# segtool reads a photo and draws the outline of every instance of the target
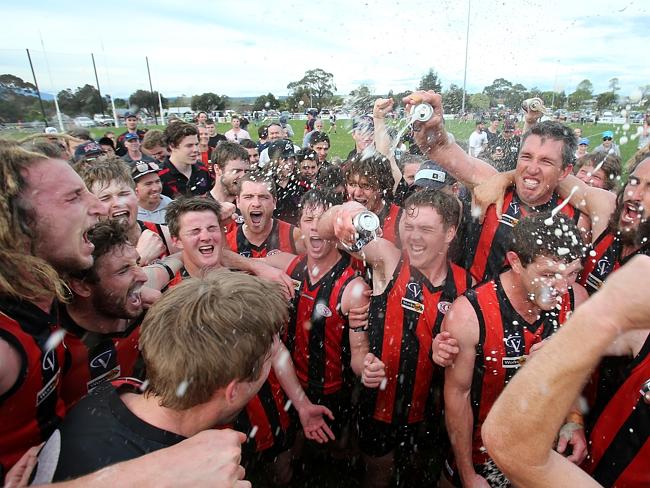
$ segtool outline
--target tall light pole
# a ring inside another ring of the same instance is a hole
[[[461,113],[462,115],[465,111],[466,87],[467,72],[468,54],[469,36],[470,22],[471,4],[471,0],[468,0],[468,10],[467,21],[466,38],[465,61],[464,70],[463,91],[462,102]]]

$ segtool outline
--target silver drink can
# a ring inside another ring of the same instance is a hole
[[[380,226],[380,221],[378,217],[375,213],[368,211],[362,211],[353,218],[353,224],[358,234],[358,240],[349,248],[353,252],[359,252],[364,246],[370,242],[376,237],[376,233]]]
[[[413,121],[425,122],[431,119],[434,114],[433,108],[430,104],[426,103],[420,103],[413,108],[412,115]]]

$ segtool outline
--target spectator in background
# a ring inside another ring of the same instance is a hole
[[[328,163],[327,158],[330,147],[330,140],[328,135],[324,132],[315,131],[311,133],[309,144],[309,148],[316,152],[318,156],[318,160],[319,166],[323,165]]]
[[[639,137],[637,149],[642,149],[646,148],[650,143],[650,114],[645,114],[643,122],[643,127],[638,129]]]
[[[323,123],[322,119],[318,118],[315,118],[313,124],[313,130],[304,135],[302,147],[307,147],[311,145],[310,140],[312,135],[316,132],[323,132]]]
[[[368,115],[363,115],[363,116],[355,118],[352,125],[352,137],[355,142],[355,147],[348,155],[346,159],[350,160],[356,155],[361,153],[374,142],[374,122],[372,116]]]
[[[578,159],[586,155],[587,153],[588,146],[590,142],[588,138],[578,138],[578,146],[575,155],[576,159]]]
[[[200,159],[201,162],[211,174],[213,174],[210,161],[211,150],[208,143],[209,139],[209,134],[208,129],[204,126],[198,126],[198,131]]]
[[[408,154],[404,154],[401,158],[399,162],[401,172],[406,183],[410,187],[414,183],[416,175],[421,166],[425,162],[425,158],[421,155]]]
[[[296,166],[296,154],[295,147],[292,141],[288,140],[277,140],[270,145],[268,149],[268,155],[270,159],[269,169],[269,173],[275,179],[277,195],[276,209],[274,212],[274,218],[296,225],[299,219],[299,204],[302,196],[307,190],[299,184],[299,178]]]
[[[499,118],[496,116],[492,116],[490,119],[490,124],[485,132],[488,140],[488,145],[492,146],[496,141],[499,137],[500,133],[498,129],[499,123]]]
[[[258,145],[257,143],[258,152],[260,155],[262,151],[267,148],[269,144],[268,137],[268,125],[263,125],[258,128]]]
[[[299,163],[300,183],[308,189],[311,189],[314,185],[316,176],[319,170],[318,154],[313,149],[304,149]]]
[[[501,147],[503,150],[503,156],[500,171],[508,171],[514,169],[516,165],[521,141],[520,137],[514,134],[515,128],[515,124],[510,121],[506,121],[503,127],[503,131],[501,135],[497,140],[496,145]]]
[[[615,156],[602,153],[593,152],[586,155],[578,159],[573,168],[573,173],[581,180],[590,186],[616,192],[621,174],[621,162],[619,158]]]
[[[103,137],[98,140],[98,143],[106,154],[113,155],[115,154],[115,149],[113,140],[107,137]]]
[[[488,138],[486,132],[484,131],[485,127],[483,121],[479,119],[476,123],[475,129],[470,136],[468,142],[469,152],[468,150],[469,155],[473,157],[477,157],[482,152],[484,147],[488,144]]]
[[[127,152],[120,158],[131,168],[136,161],[155,161],[151,157],[144,155],[141,150],[141,141],[138,135],[134,133],[127,133],[124,138],[123,142]]]
[[[337,119],[336,114],[332,111],[331,110],[329,117],[330,127],[328,131],[328,133],[332,132],[333,131],[336,135],[337,131],[337,124],[336,126]]]
[[[574,135],[578,141],[582,138],[582,129],[579,127],[577,127],[573,129]]]
[[[602,143],[594,149],[594,152],[600,152],[615,156],[620,157],[620,150],[617,144],[613,142],[613,137],[614,135],[612,131],[604,131],[602,135]]]
[[[251,139],[250,134],[245,130],[241,128],[241,117],[238,115],[232,115],[231,122],[232,128],[224,134],[227,139],[234,142],[238,142],[242,139]]]
[[[242,130],[247,130],[247,128],[250,123],[249,119],[245,116],[242,116],[240,119],[240,126]]]
[[[113,141],[113,145],[115,148],[116,138],[114,132],[110,131],[108,131],[104,133],[103,137],[105,137],[110,139]]]
[[[314,109],[312,109],[307,111],[306,116],[307,114],[307,119],[304,128],[303,137],[309,133],[310,132],[314,130],[314,123],[315,119],[318,114],[318,110]]]
[[[198,113],[197,118],[197,126],[201,127],[205,126],[208,119],[208,116],[206,112],[202,111]]]
[[[274,122],[269,125],[267,129],[268,135],[267,147],[260,152],[259,166],[264,167],[270,161],[269,152],[269,148],[272,143],[276,141],[283,140],[284,136],[283,137],[284,132],[280,124]],[[294,150],[295,153],[300,148]]]
[[[163,185],[162,193],[172,199],[182,195],[202,195],[208,192],[213,184],[210,174],[201,164],[197,163],[199,156],[198,130],[194,125],[183,122],[178,122],[167,126],[164,133],[166,144],[170,151],[170,155],[165,162],[159,174]]]
[[[162,165],[169,156],[169,152],[164,139],[164,133],[160,130],[149,130],[144,137],[141,146],[144,153],[152,157]]]
[[[255,142],[249,139],[243,139],[240,144],[247,152],[249,161],[252,168],[256,168],[259,161],[259,157],[258,146]]]
[[[127,134],[135,134],[142,140],[147,130],[139,129],[137,127],[138,120],[136,114],[130,112],[126,112],[124,118],[127,131],[120,135],[117,140],[116,145],[116,154],[121,157],[127,153],[127,149],[124,144],[124,141]]]
[[[208,145],[210,148],[214,148],[221,141],[225,141],[227,140],[225,136],[217,133],[216,128],[215,121],[212,119],[207,119],[205,125],[208,131],[209,138]]]
[[[97,143],[93,141],[89,141],[84,143],[77,146],[74,153],[74,161],[78,164],[84,162],[91,162],[95,160],[104,154],[102,147]]]
[[[165,224],[165,219],[166,207],[172,200],[168,197],[162,194],[162,184],[159,175],[160,168],[157,163],[143,162],[138,162],[132,168],[131,175],[135,183],[135,192],[138,202],[137,220],[144,222],[151,222],[159,224]]]
[[[293,129],[289,123],[287,117],[283,115],[279,118],[279,122],[284,131],[284,137],[288,139],[292,139],[295,135]]]

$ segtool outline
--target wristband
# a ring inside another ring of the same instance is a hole
[[[579,425],[583,427],[584,427],[584,422],[583,415],[579,412],[574,410],[570,412],[567,416],[565,421],[567,424],[571,423]]]
[[[174,271],[165,263],[161,260],[157,260],[151,263],[151,265],[154,265],[159,266],[163,268],[167,271],[170,280],[174,279],[175,275]]]

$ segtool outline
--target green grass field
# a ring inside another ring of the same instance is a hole
[[[615,135],[615,142],[620,146],[622,158],[624,163],[634,155],[636,151],[637,141],[630,137],[637,131],[638,125],[632,125],[626,133],[621,125],[601,124],[596,125],[590,124],[568,124],[572,127],[582,127],[583,137],[590,138],[590,150],[600,144],[602,131],[611,130]],[[337,125],[337,133],[330,132],[331,146],[330,155],[344,159],[355,146],[351,136],[351,120],[338,120]],[[466,142],[475,127],[474,122],[465,122],[454,120],[446,121],[447,130],[453,134],[457,140]],[[291,120],[290,122],[295,134],[294,141],[298,146],[302,144],[304,120]],[[112,130],[118,134],[124,131],[124,128],[92,128],[91,133],[97,138],[101,137],[108,130]],[[16,131],[12,132],[5,131],[0,134],[4,138],[19,139],[30,134],[31,132]],[[248,131],[256,141],[257,133],[260,124],[251,123],[248,127]],[[230,129],[230,124],[221,122],[218,126],[218,132],[223,133]],[[628,142],[622,145],[618,143],[623,136],[627,136]],[[164,126],[146,126],[150,128],[164,129]],[[329,130],[329,122],[325,121],[325,130]]]

